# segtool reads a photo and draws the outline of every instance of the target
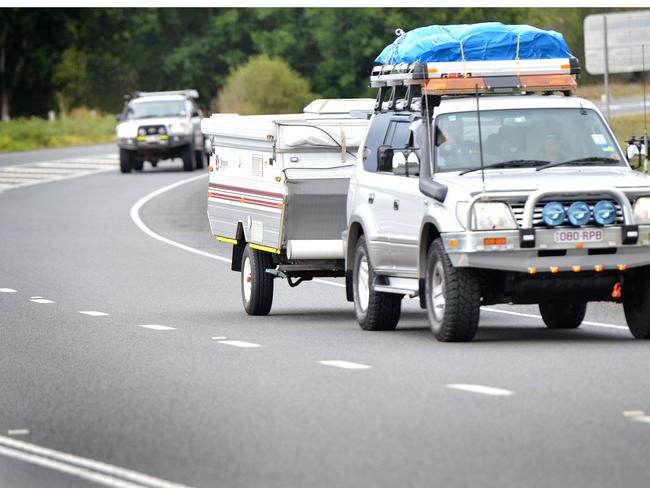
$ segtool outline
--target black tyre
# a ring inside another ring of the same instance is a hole
[[[650,339],[650,269],[645,267],[635,270],[634,275],[630,274],[623,283],[623,287],[622,291],[624,312],[629,329],[633,336],[638,339]]]
[[[400,318],[402,295],[397,294],[376,292],[374,290],[375,275],[370,261],[365,239],[362,235],[357,242],[355,254],[352,279],[355,310],[358,321],[363,330],[394,330]]]
[[[182,151],[181,156],[183,163],[183,170],[187,172],[193,171],[195,166],[195,153],[191,145],[186,145]]]
[[[204,155],[203,150],[197,150],[199,151],[195,151],[195,155],[196,167],[198,169],[202,169],[204,166]]]
[[[460,342],[472,340],[477,330],[479,321],[481,298],[479,278],[476,270],[468,268],[456,268],[452,265],[440,239],[435,239],[431,245],[427,257],[425,287],[427,312],[432,332],[438,341],[445,342]]]
[[[244,307],[248,315],[266,315],[270,312],[273,299],[274,279],[273,275],[266,273],[266,269],[273,267],[273,262],[270,254],[254,249],[247,245],[242,255],[241,270],[241,294]]]
[[[143,160],[134,160],[132,165],[134,170],[137,171],[141,171],[143,170],[144,162]]]
[[[129,173],[132,171],[133,163],[133,159],[132,152],[128,150],[124,149],[119,149],[120,163],[120,169],[121,173]]]
[[[571,329],[578,328],[584,319],[587,305],[585,302],[547,302],[539,304],[540,313],[546,326],[551,329]]]

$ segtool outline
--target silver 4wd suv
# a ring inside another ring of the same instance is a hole
[[[151,92],[137,92],[132,96],[125,96],[124,110],[118,117],[119,123],[116,128],[117,141],[120,155],[120,168],[122,173],[129,173],[134,169],[138,171],[142,170],[144,162],[148,161],[155,167],[159,160],[181,158],[183,162],[183,170],[188,171],[203,167],[204,153],[203,136],[200,129],[201,112],[197,107],[194,100],[198,98],[198,93],[195,89],[181,91]]]
[[[512,95],[470,96],[422,96],[420,109],[394,97],[388,107],[380,101],[360,150],[355,174],[351,177],[347,206],[348,227],[344,235],[348,296],[354,302],[358,321],[364,330],[393,329],[398,322],[402,297],[419,295],[421,307],[426,308],[432,332],[439,341],[470,341],[478,329],[480,305],[503,303],[536,304],[548,328],[576,328],[582,323],[589,300],[622,302],[629,329],[636,338],[650,339],[650,176],[632,170],[604,118],[590,101],[570,96]]]

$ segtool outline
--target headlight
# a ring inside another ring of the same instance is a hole
[[[598,225],[610,225],[614,223],[616,219],[616,207],[611,201],[605,200],[600,201],[594,206],[593,211],[594,219]]]
[[[169,126],[169,130],[170,134],[174,134],[179,135],[188,134],[190,133],[192,128],[190,124],[180,123],[174,123]]]
[[[473,205],[472,222],[472,230],[500,230],[517,229],[518,226],[514,216],[509,206],[503,202],[480,202]]]
[[[130,138],[135,138],[137,135],[137,128],[132,125],[128,124],[119,124],[116,129],[117,137],[121,139]]]
[[[636,224],[650,224],[650,197],[641,197],[636,200],[633,211],[634,216],[634,220]]]
[[[146,129],[142,128],[141,127],[138,131],[138,135],[141,136],[147,135],[146,134]]]
[[[579,201],[571,204],[567,212],[568,218],[571,224],[575,226],[579,226],[586,225],[590,220],[591,216],[591,212],[587,203]]]
[[[542,212],[542,217],[545,224],[550,227],[561,225],[564,221],[566,215],[564,207],[560,202],[553,201],[548,203],[543,207]]]

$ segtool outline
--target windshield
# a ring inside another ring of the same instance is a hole
[[[545,164],[565,162],[572,165],[624,164],[623,159],[606,126],[595,111],[575,108],[538,109],[481,110],[480,115],[484,165],[498,167],[538,167]],[[436,172],[470,170],[481,166],[479,148],[478,124],[476,111],[438,115],[434,131]]]
[[[129,103],[127,109],[127,119],[137,119],[161,117],[183,117],[187,114],[184,100],[159,100],[157,101],[151,101],[143,102],[141,101]]]

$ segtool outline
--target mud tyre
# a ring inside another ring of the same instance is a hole
[[[266,273],[266,269],[273,267],[273,262],[270,254],[265,252],[254,249],[247,244],[242,255],[241,268],[241,293],[243,305],[248,315],[261,316],[268,315],[272,306],[274,286],[274,279],[273,275]]]
[[[133,166],[133,156],[132,152],[126,149],[120,149],[119,151],[120,165],[120,169],[121,173],[131,173]]]
[[[650,268],[645,267],[634,270],[634,275],[631,274],[626,277],[622,287],[623,305],[624,313],[629,330],[636,339],[650,339]]]
[[[188,146],[183,147],[181,154],[181,158],[183,162],[183,170],[187,172],[193,171],[195,166],[195,153],[191,145],[186,145]]]

